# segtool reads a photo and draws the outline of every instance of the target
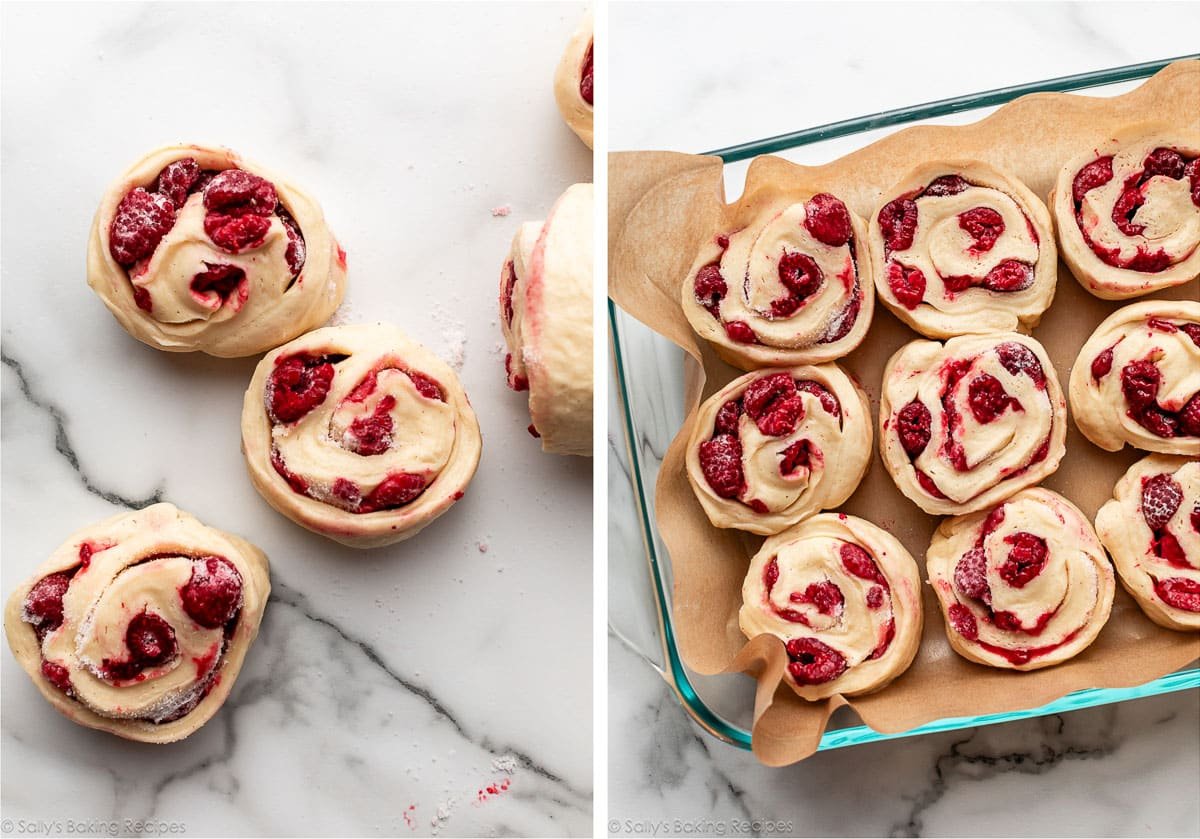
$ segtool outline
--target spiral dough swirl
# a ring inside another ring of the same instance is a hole
[[[1111,554],[1122,583],[1152,620],[1165,627],[1178,630],[1200,630],[1200,461],[1176,456],[1156,454],[1135,463],[1116,485],[1113,497],[1098,512],[1096,525],[1100,538]]]
[[[257,367],[245,398],[242,419],[243,449],[252,481],[266,500],[280,512],[305,527],[353,547],[375,547],[411,537],[461,498],[477,467],[481,445],[477,420],[452,368],[390,325],[325,327],[267,354]]]
[[[946,617],[947,635],[952,647],[966,659],[998,668],[1033,670],[1057,664],[1077,655],[1093,642],[1110,615],[1115,589],[1113,570],[1089,521],[1070,501],[1047,489],[1025,489],[993,509],[945,520],[936,532],[926,556],[926,569]]]
[[[980,510],[1025,487],[1034,485],[1056,470],[1065,450],[1065,401],[1054,369],[1044,349],[1035,339],[1013,333],[959,336],[944,343],[917,340],[901,348],[885,366],[880,410],[881,450],[885,465],[899,489],[925,511],[934,515],[959,514]]]
[[[169,504],[160,503],[139,511],[124,513],[74,533],[9,599],[5,615],[6,634],[15,655],[48,700],[67,717],[86,726],[144,742],[173,742],[194,732],[216,712],[230,692],[249,646],[256,636],[269,591],[267,559],[260,550],[241,539],[206,526]]]
[[[739,613],[739,627],[749,640],[766,633],[782,639],[789,661],[784,678],[803,699],[817,700],[836,694],[851,696],[879,690],[901,674],[914,660],[923,624],[919,574],[913,558],[894,537],[867,521],[842,514],[819,514],[796,526],[767,539],[752,560],[743,586],[743,604]]]
[[[682,305],[691,326],[729,363],[742,369],[826,362],[843,356],[861,344],[872,318],[874,299],[870,260],[865,246],[866,226],[838,197],[821,192],[801,202],[778,201],[758,212],[746,227],[718,236],[701,250],[682,287]]]
[[[1142,301],[1122,308],[1103,321],[1084,345],[1071,372],[1069,394],[1074,418],[1082,433],[1095,444],[1108,451],[1119,451],[1126,443],[1144,450],[1200,457],[1200,303],[1188,301]]]
[[[718,527],[735,528],[766,535],[778,532],[816,512],[840,505],[855,491],[869,463],[873,444],[867,397],[836,364],[756,371],[736,379],[701,404],[686,454],[687,472],[691,485],[712,523]]]
[[[1183,130],[1160,124],[1143,124],[1126,127],[1096,146],[1086,149],[1062,167],[1050,199],[1064,259],[1084,289],[1103,299],[1126,299],[1184,283],[1200,275],[1200,137],[1194,129]]]

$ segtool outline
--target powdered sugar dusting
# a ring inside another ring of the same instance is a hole
[[[462,321],[454,317],[441,304],[435,304],[431,313],[434,322],[441,334],[442,346],[437,353],[458,372],[462,371],[465,360],[467,337],[465,325]]]
[[[442,827],[446,824],[450,817],[453,809],[457,803],[457,799],[452,797],[446,801],[439,803],[435,814],[430,823],[433,835],[438,835]]]
[[[510,775],[515,774],[518,767],[518,760],[513,754],[505,754],[492,760],[492,768],[494,771],[503,772]]]

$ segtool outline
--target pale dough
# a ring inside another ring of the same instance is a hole
[[[594,106],[583,98],[580,87],[585,65],[591,63],[593,50],[593,17],[589,13],[569,40],[554,74],[554,92],[557,104],[563,119],[571,129],[589,148],[593,148],[593,128]]]

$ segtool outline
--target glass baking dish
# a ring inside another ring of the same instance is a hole
[[[663,676],[694,720],[716,737],[749,750],[755,682],[740,676],[706,676],[687,669],[678,652],[673,628],[671,598],[673,583],[671,564],[656,527],[654,489],[662,457],[684,420],[684,351],[616,307],[609,301],[610,339],[614,361],[609,422],[615,458],[622,454],[616,431],[619,426],[624,434],[624,462],[617,465],[628,470],[628,498],[623,485],[609,494],[614,513],[636,517],[645,552],[621,549],[622,541],[632,544],[633,535],[610,532],[610,634],[642,657]],[[865,116],[708,152],[724,159],[727,201],[740,194],[749,158],[769,153],[803,164],[823,163],[866,145],[898,126],[915,123],[952,124],[976,121],[999,106],[1027,93],[1091,90],[1092,95],[1119,95],[1180,57],[1036,82]],[[941,719],[899,734],[881,734],[860,723],[852,710],[844,707],[835,712],[821,741],[820,750],[1022,719],[1199,687],[1200,668],[1195,661],[1188,667],[1138,687],[1079,690],[1045,705],[1016,712]]]

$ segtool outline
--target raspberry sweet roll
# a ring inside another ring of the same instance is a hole
[[[530,434],[541,439],[544,452],[591,456],[593,388],[592,350],[593,248],[593,185],[576,183],[559,198],[545,221],[524,223],[517,233],[501,272],[499,297],[500,321],[508,351],[505,362],[508,386],[514,391],[529,391]]]
[[[763,535],[775,534],[813,514],[842,504],[856,490],[870,462],[873,436],[867,398],[861,389],[834,363],[756,371],[735,379],[700,405],[686,455],[687,476],[710,521],[717,527],[740,529]]]
[[[926,163],[914,170],[886,193],[870,224],[875,283],[881,302],[903,321],[928,338],[945,338],[975,332],[1027,330],[1036,325],[1055,297],[1057,259],[1049,212],[1035,194],[1014,177],[979,161]]]
[[[1085,150],[1063,167],[1049,196],[1063,257],[1080,284],[1097,297],[1113,300],[1126,299],[1184,283],[1200,275],[1200,136],[1194,127],[1188,130],[1157,124],[1142,124],[1124,128],[1099,145]]]
[[[461,499],[476,469],[482,447],[477,419],[453,369],[391,325],[357,325],[318,329],[266,355],[257,367],[245,397],[242,416],[242,447],[252,483],[272,507],[301,526],[351,547],[364,548],[387,545],[413,536]]]
[[[225,358],[262,353],[326,322],[341,301],[345,289],[346,261],[316,202],[302,190],[223,148],[180,144],[159,149],[140,159],[108,189],[96,214],[89,241],[88,282],[130,335],[157,349],[176,352],[200,351]]]
[[[1119,451],[1126,443],[1143,450],[1200,457],[1200,302],[1151,300],[1125,306],[1104,320],[1083,346],[1072,369],[1069,390],[1072,412],[1079,428],[1088,439],[1107,451]]]
[[[956,515],[984,509],[1055,472],[1065,452],[1066,404],[1056,373],[1043,347],[1034,339],[1014,333],[957,336],[945,342],[913,341],[894,354],[885,366],[880,407],[881,456],[899,490],[930,515]]]
[[[720,234],[701,249],[681,288],[683,310],[695,332],[710,343],[723,360],[743,370],[821,363],[846,355],[863,341],[873,315],[874,293],[866,239],[867,225],[838,198],[828,193],[819,193],[792,204],[789,198],[764,206],[746,226]]]
[[[559,110],[566,124],[589,148],[593,148],[593,21],[590,13],[572,36],[566,47],[555,72],[554,81],[554,93]]]
[[[243,539],[207,526],[170,504],[162,503],[116,516],[77,531],[10,596],[5,613],[5,630],[14,655],[45,697],[58,711],[79,724],[141,742],[169,743],[190,735],[214,715],[231,692],[248,650],[257,635],[270,588],[266,555]]]
[[[1093,642],[1108,619],[1115,591],[1114,572],[1090,522],[1068,499],[1039,487],[1023,490],[992,509],[945,520],[935,534],[926,556],[926,570],[946,618],[946,633],[952,648],[966,659],[993,667],[1026,671],[1048,667],[1076,656]]]
[[[783,640],[789,661],[784,678],[800,697],[813,702],[837,694],[851,696],[878,691],[904,672],[913,661],[919,644],[923,620],[919,572],[913,558],[896,538],[864,519],[832,513],[819,515],[767,539],[752,560],[743,586],[743,604],[739,612],[740,629],[749,640],[766,633]]]
[[[1113,499],[1105,503],[1097,513],[1096,526],[1100,538],[1111,555],[1124,587],[1132,594],[1148,617],[1164,627],[1179,630],[1200,630],[1200,460],[1156,454],[1135,463],[1116,485]]]

